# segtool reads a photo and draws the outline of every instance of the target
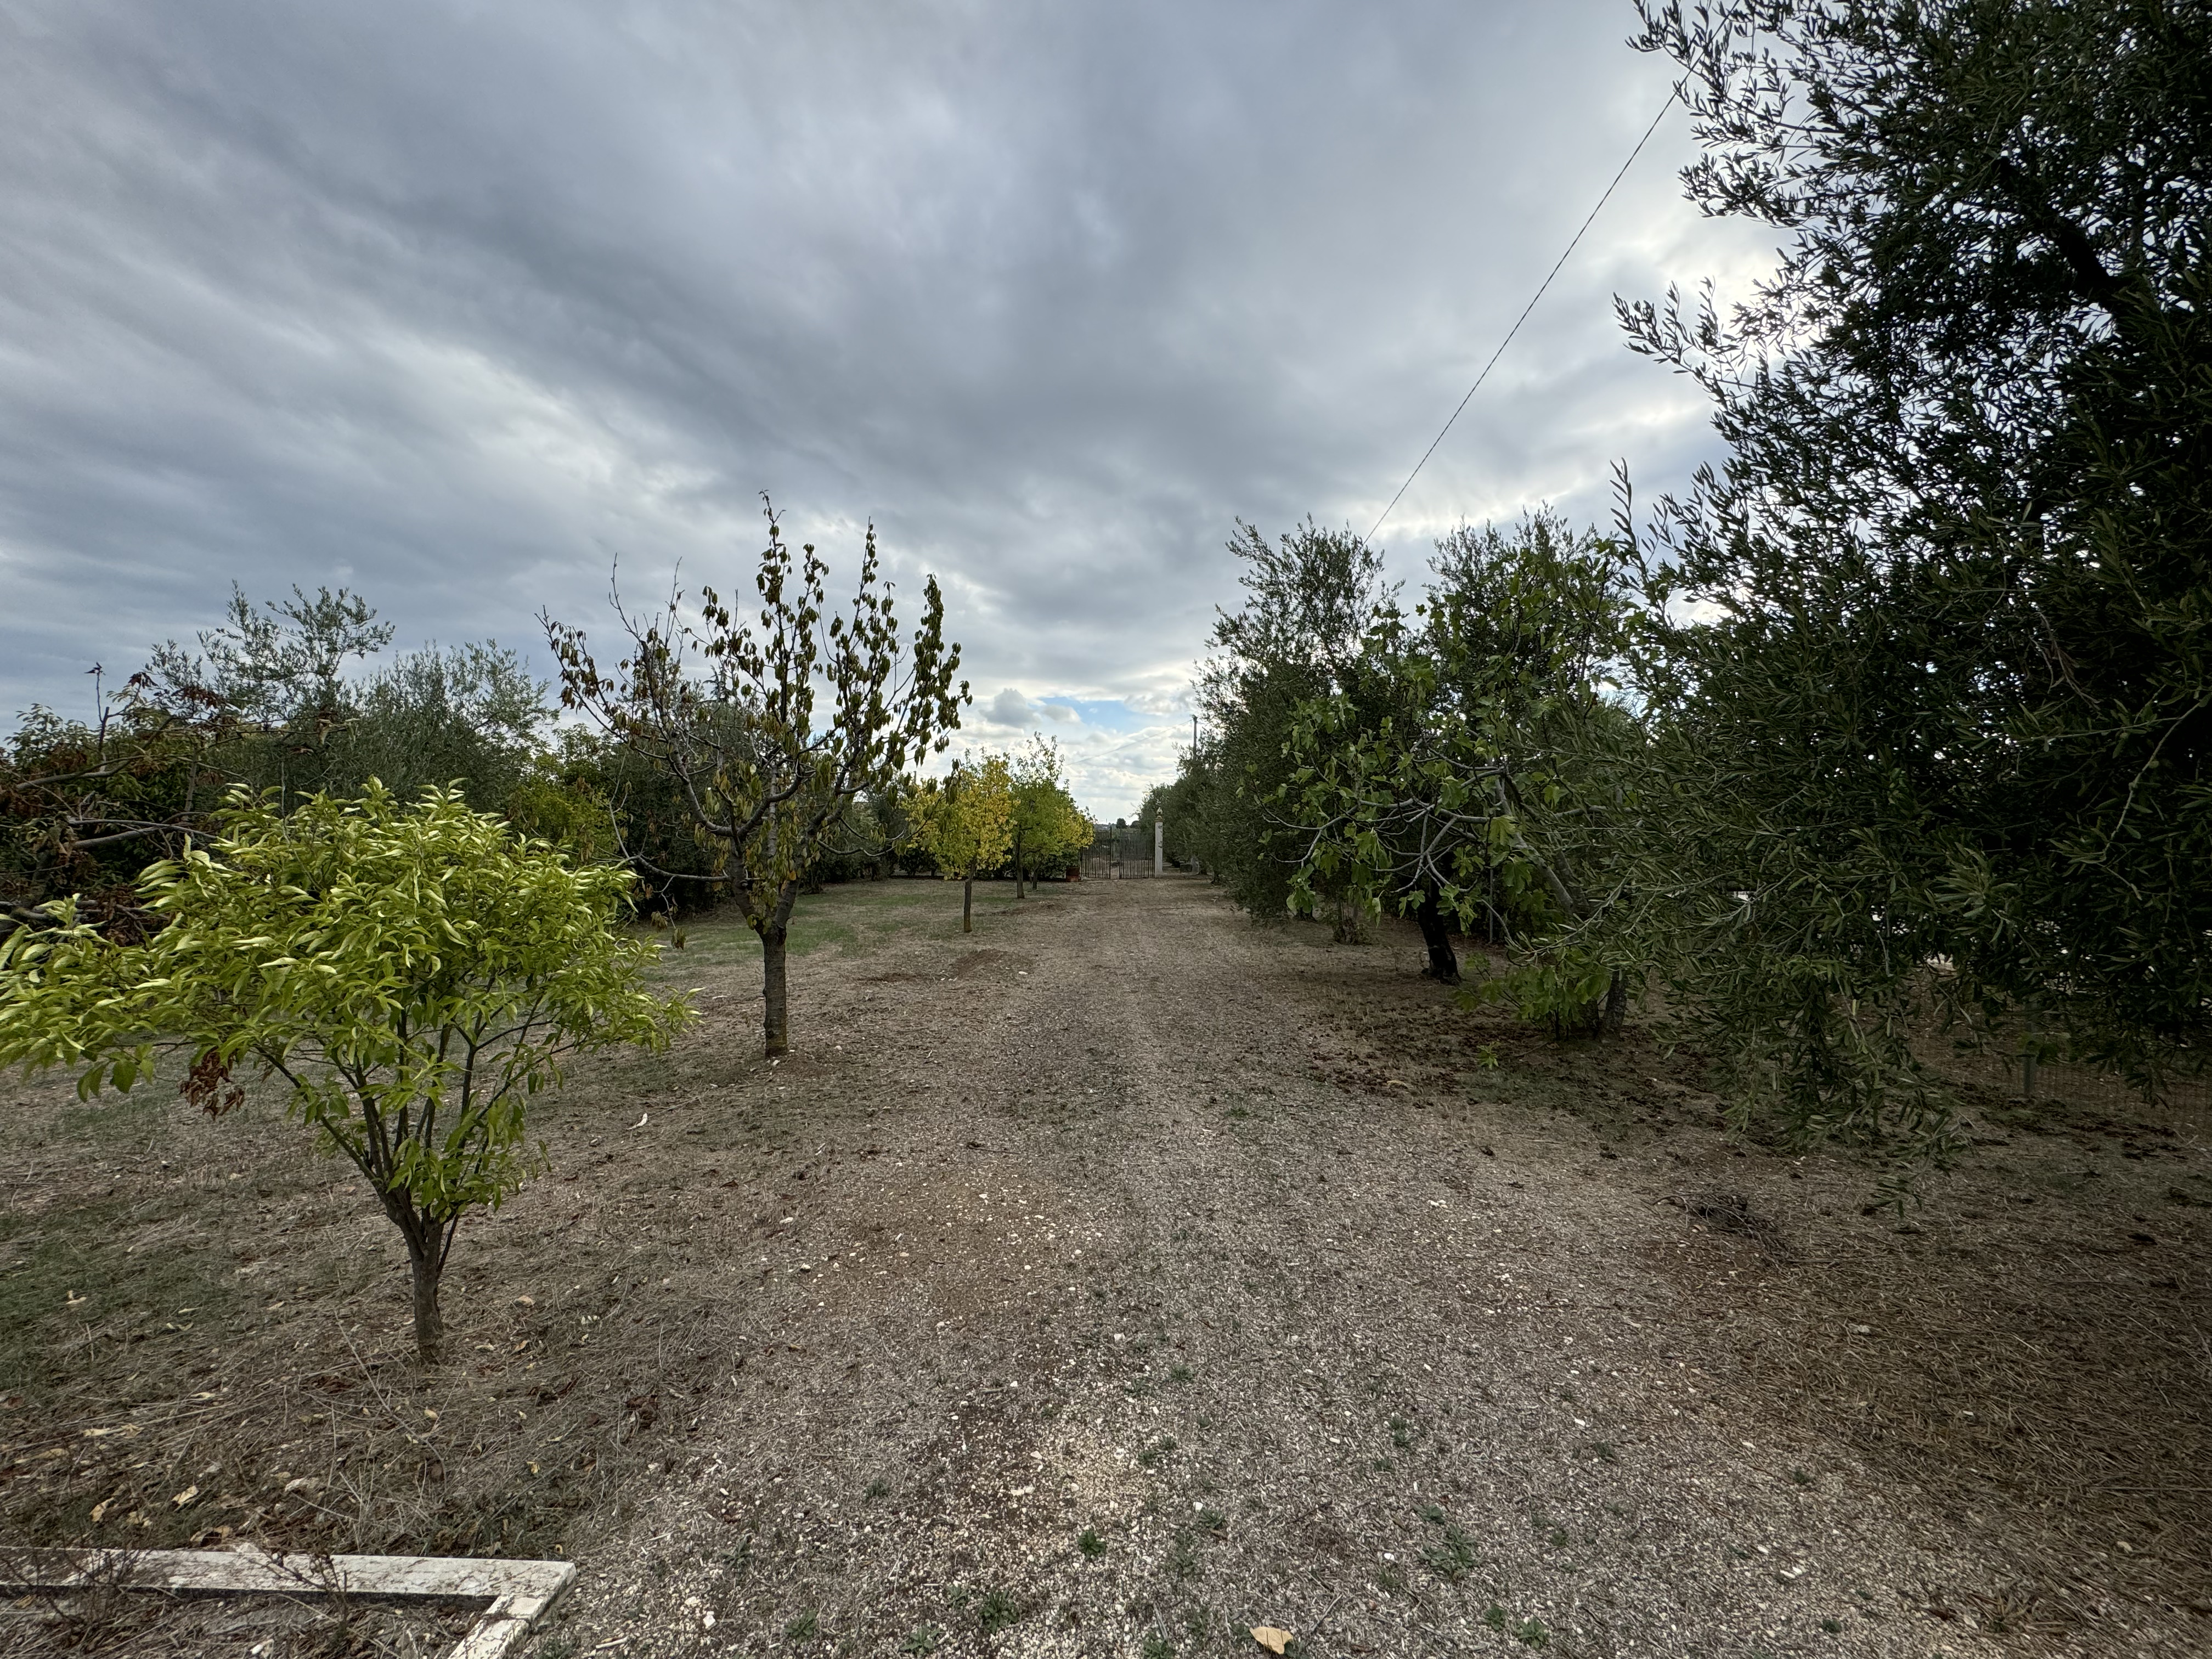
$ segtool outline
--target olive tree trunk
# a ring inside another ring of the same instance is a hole
[[[1607,1040],[1617,1039],[1624,1028],[1628,998],[1626,977],[1620,970],[1615,969],[1613,973],[1597,1022],[1599,1036]]]
[[[1442,914],[1437,890],[1431,887],[1424,890],[1414,915],[1428,953],[1425,975],[1449,986],[1460,983],[1459,964]]]
[[[971,872],[963,878],[963,933],[972,933],[972,902],[973,876]]]

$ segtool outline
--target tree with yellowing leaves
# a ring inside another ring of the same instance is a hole
[[[972,889],[975,874],[1003,866],[1013,847],[1015,798],[1012,772],[1006,756],[986,752],[980,760],[963,756],[945,780],[924,780],[911,787],[905,802],[910,843],[927,852],[946,878],[963,881],[963,932],[972,932]]]

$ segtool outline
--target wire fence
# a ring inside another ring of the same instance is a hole
[[[2160,1121],[2185,1132],[2203,1133],[2212,1128],[2212,1080],[2201,1076],[2168,1079],[2151,1100],[2121,1076],[2094,1066],[2051,1059],[2034,1059],[2000,1037],[1978,1050],[1965,1050],[1937,1036],[1914,1042],[1916,1054],[1929,1071],[1948,1083],[1975,1089],[2004,1100],[2069,1105],[2112,1117]]]

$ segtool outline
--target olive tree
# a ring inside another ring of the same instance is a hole
[[[357,801],[314,795],[282,815],[275,795],[234,794],[215,838],[147,869],[138,882],[145,907],[165,924],[143,944],[115,943],[76,917],[73,898],[51,903],[52,927],[19,930],[0,943],[0,1064],[79,1067],[81,1096],[147,1079],[164,1049],[187,1060],[183,1095],[218,1115],[244,1101],[241,1066],[283,1080],[291,1111],[359,1169],[404,1241],[411,1268],[414,1334],[423,1363],[437,1359],[443,1332],[438,1288],[459,1224],[471,1209],[498,1206],[527,1174],[526,1103],[560,1079],[567,1056],[622,1043],[659,1048],[690,1016],[681,1000],[655,998],[639,981],[652,949],[611,930],[630,877],[609,866],[574,867],[561,854],[468,808],[458,793],[434,789],[407,805],[373,781]]]
[[[1287,750],[1291,726],[1302,704],[1338,693],[1366,635],[1393,599],[1395,588],[1386,580],[1381,552],[1349,529],[1322,529],[1310,520],[1272,542],[1255,527],[1240,521],[1229,550],[1241,560],[1244,602],[1235,614],[1218,614],[1200,679],[1198,703],[1211,730],[1202,766],[1193,767],[1206,792],[1196,805],[1202,850],[1236,902],[1258,917],[1280,916],[1295,902],[1291,882],[1298,865],[1298,848],[1285,840],[1269,803],[1289,781],[1297,764]]]
[[[1698,7],[1644,0],[1639,46],[1674,60],[1705,154],[1684,175],[1702,209],[1774,228],[1784,242],[1780,265],[1738,307],[1632,304],[1623,312],[1632,343],[1704,387],[1729,453],[1659,509],[1654,617],[1678,684],[1654,702],[1692,848],[1712,890],[1680,1001],[1711,1012],[1714,1050],[1750,1084],[1777,1079],[1788,1117],[1814,1125],[1934,1120],[1909,1040],[1929,1009],[2015,1015],[2145,1083],[2204,1065],[2212,1016],[2212,10],[2201,3],[2076,5],[2050,0],[1720,0]]]
[[[582,629],[541,617],[561,671],[562,705],[592,717],[609,737],[672,782],[682,810],[716,855],[711,879],[727,884],[763,949],[765,1054],[779,1055],[789,1049],[786,956],[790,916],[805,877],[850,822],[853,800],[947,744],[969,686],[954,683],[960,647],[943,642],[943,600],[934,576],[927,579],[921,621],[903,645],[870,526],[849,616],[830,615],[824,592],[827,568],[807,543],[795,562],[771,503],[766,508],[769,539],[755,577],[758,612],[750,617],[707,586],[690,611],[678,589],[661,612],[635,617],[614,602],[627,653],[609,672],[598,667]]]

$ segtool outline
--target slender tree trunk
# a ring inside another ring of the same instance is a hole
[[[1460,983],[1459,964],[1442,913],[1436,889],[1424,890],[1415,916],[1426,947],[1428,960],[1425,974],[1447,986]]]
[[[770,912],[755,926],[763,945],[764,1055],[770,1058],[788,1053],[787,951],[790,920],[798,892],[797,882],[785,882]]]
[[[419,1362],[425,1366],[435,1364],[441,1357],[443,1333],[442,1317],[439,1304],[439,1289],[443,1261],[433,1258],[434,1245],[421,1244],[410,1235],[408,1239],[411,1278],[413,1324]],[[434,1234],[443,1231],[432,1224]]]
[[[972,933],[972,897],[973,877],[972,872],[963,878],[963,933]]]
[[[1015,875],[1017,900],[1025,897],[1024,887],[1023,838],[1018,826],[1015,835],[1013,847],[1013,860]]]
[[[787,968],[787,926],[773,921],[759,932],[763,951],[764,1005],[764,1054],[770,1057],[784,1054],[788,1049]]]
[[[1598,1022],[1599,1035],[1605,1039],[1617,1039],[1624,1026],[1627,1000],[1626,976],[1616,969],[1612,975]]]

